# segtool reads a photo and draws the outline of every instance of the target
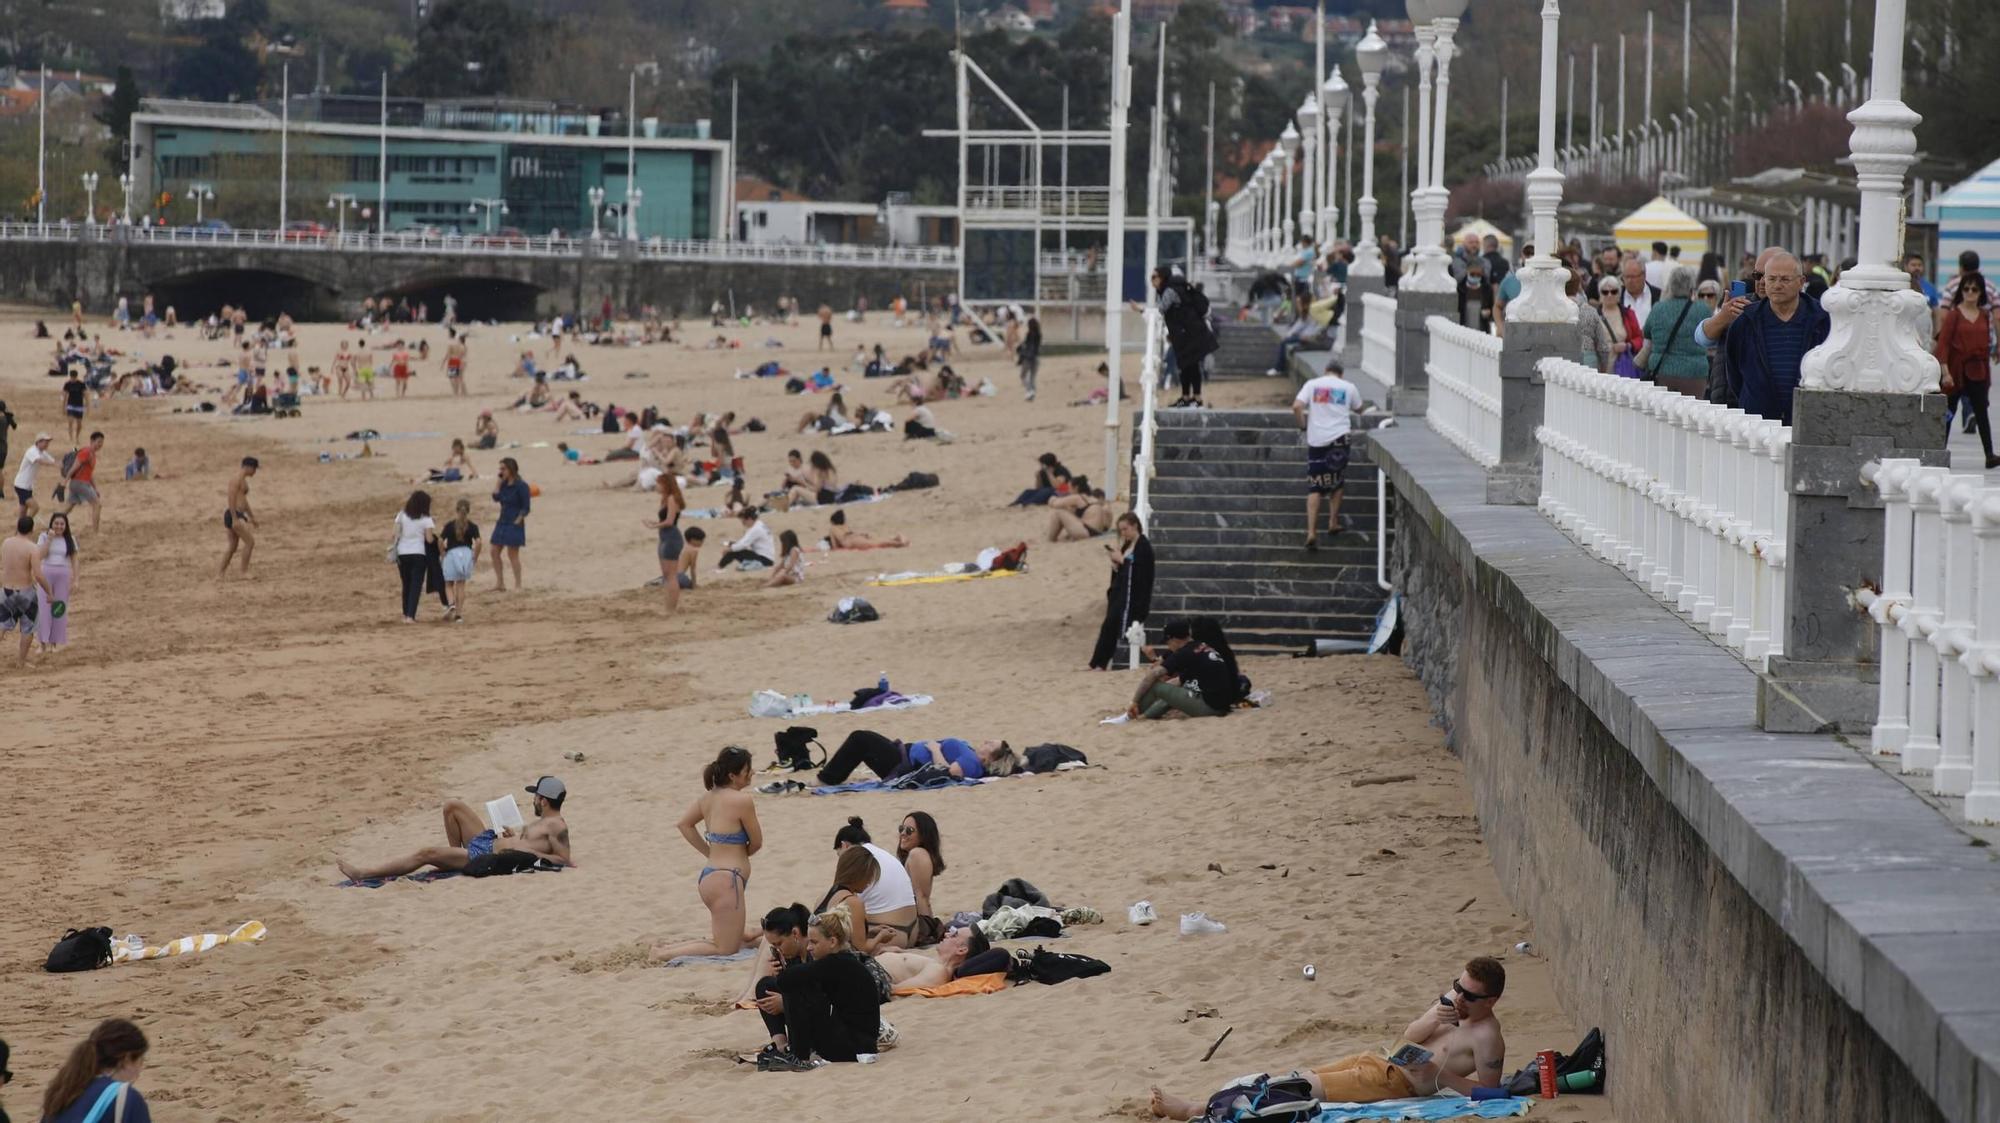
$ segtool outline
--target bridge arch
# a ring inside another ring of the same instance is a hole
[[[268,318],[286,312],[299,319],[338,318],[341,314],[341,288],[324,276],[309,275],[306,271],[258,266],[222,265],[179,270],[141,279],[141,283],[161,307],[173,306],[184,319],[204,316],[226,304],[244,309],[251,319]]]
[[[497,270],[489,272],[475,265],[471,268],[435,268],[391,278],[372,286],[369,292],[349,294],[352,301],[365,295],[386,296],[426,305],[433,322],[443,316],[444,298],[449,295],[456,299],[460,320],[532,321],[539,318],[548,289],[541,283]]]

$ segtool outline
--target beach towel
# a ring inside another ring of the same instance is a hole
[[[839,785],[815,787],[809,790],[815,795],[832,795],[859,792],[888,791],[906,791],[910,789],[888,781],[869,780],[851,782]],[[958,779],[946,779],[941,782],[926,785],[924,790],[956,786],[974,786],[988,782],[988,780]]]
[[[696,955],[676,957],[665,961],[661,966],[672,967],[694,964],[714,963],[718,964],[739,962],[752,957],[757,954],[760,945],[753,945],[742,948],[738,952],[727,955]]]
[[[186,936],[159,946],[134,947],[123,941],[114,943],[112,951],[113,964],[197,954],[228,944],[261,942],[268,933],[261,922],[252,920],[243,924],[226,935],[212,933]]]
[[[939,998],[996,993],[1009,987],[1007,973],[1003,971],[960,978],[938,986],[924,987],[898,986],[892,992],[897,997],[912,997]]]
[[[796,695],[786,698],[773,691],[759,691],[753,698],[750,707],[751,716],[784,718],[847,712],[853,709],[851,702],[813,703],[808,695]],[[932,696],[924,694],[897,697],[891,700],[865,707],[870,710],[901,710],[929,705],[935,700]],[[783,701],[783,709],[779,708],[779,701]]]
[[[872,586],[889,587],[950,583],[990,578],[1016,576],[1026,572],[1021,570],[980,571],[975,569],[957,570],[948,569],[934,572],[908,572],[879,575],[867,583]]]
[[[1440,1094],[1435,1096],[1388,1100],[1365,1104],[1324,1104],[1314,1123],[1347,1123],[1364,1120],[1422,1120],[1426,1121],[1471,1118],[1487,1119],[1513,1117],[1529,1114],[1533,1101],[1527,1098],[1515,1097],[1476,1101],[1458,1094]]]
[[[462,876],[459,871],[452,870],[430,869],[407,875],[389,878],[372,878],[353,880],[343,880],[335,883],[335,887],[348,888],[380,888],[393,882],[402,881],[418,883],[425,883]]]

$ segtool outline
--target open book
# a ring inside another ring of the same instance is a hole
[[[489,821],[496,832],[506,828],[518,830],[524,826],[524,820],[514,797],[511,793],[490,801],[485,805]]]

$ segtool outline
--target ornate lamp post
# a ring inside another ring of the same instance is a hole
[[[1539,164],[1526,178],[1526,196],[1531,211],[1536,254],[1521,266],[1522,292],[1508,307],[1509,321],[1532,323],[1574,323],[1577,306],[1564,293],[1567,272],[1555,255],[1557,236],[1557,212],[1563,193],[1564,175],[1555,167],[1556,79],[1559,0],[1542,0],[1541,80],[1538,146]]]
[[[1399,292],[1443,293],[1455,290],[1442,244],[1445,200],[1435,197],[1443,192],[1433,190],[1434,164],[1442,161],[1442,147],[1433,143],[1433,132],[1442,132],[1442,120],[1433,125],[1433,66],[1439,61],[1437,15],[1438,5],[1451,0],[1409,0],[1407,7],[1418,42],[1416,56],[1419,72],[1418,186],[1411,193],[1411,207],[1416,219],[1415,244],[1411,249],[1409,262]]]
[[[1339,206],[1335,206],[1334,175],[1339,147],[1339,138],[1343,115],[1349,103],[1351,91],[1335,65],[1321,88],[1321,102],[1325,112],[1326,141],[1322,146],[1324,162],[1322,200],[1320,227],[1326,237],[1336,236],[1340,224]]]
[[[99,181],[99,173],[91,172],[86,172],[81,174],[81,180],[87,196],[87,205],[85,225],[95,225],[95,217],[94,197]]]
[[[1378,86],[1388,55],[1387,45],[1377,34],[1375,23],[1371,21],[1366,33],[1355,47],[1356,60],[1362,75],[1365,116],[1363,154],[1363,194],[1356,203],[1361,225],[1353,273],[1365,277],[1381,277],[1384,273],[1375,227],[1377,204],[1373,191],[1375,144],[1375,110],[1379,94]]]
[[[345,222],[348,211],[359,207],[356,195],[345,193],[335,193],[329,197],[327,207],[337,213],[337,242],[345,240]]]
[[[596,242],[601,236],[601,224],[600,220],[606,192],[602,186],[593,186],[587,189],[587,196],[591,210],[592,226],[591,239]]]
[[[204,183],[190,183],[188,191],[188,195],[194,199],[197,208],[196,225],[201,225],[203,221],[204,203],[215,201],[216,195],[211,185]],[[164,216],[161,217],[164,225]]]
[[[1293,216],[1294,174],[1298,167],[1301,142],[1300,133],[1289,120],[1279,139],[1278,158],[1281,177],[1281,252],[1287,252],[1297,239],[1297,227]]]
[[[133,181],[129,172],[120,174],[119,183],[123,196],[123,216],[124,224],[129,226],[131,221],[131,204],[133,188]]]
[[[1302,139],[1304,171],[1303,193],[1298,214],[1300,232],[1305,236],[1317,240],[1321,228],[1318,222],[1317,207],[1326,190],[1318,160],[1320,111],[1315,93],[1308,92],[1295,114],[1297,128]]]

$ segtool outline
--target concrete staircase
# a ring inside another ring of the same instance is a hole
[[[1225,320],[1216,325],[1218,348],[1214,364],[1215,378],[1262,376],[1270,369],[1280,335],[1274,328],[1260,323]]]
[[[1167,620],[1186,615],[1217,616],[1236,650],[1262,653],[1302,651],[1314,637],[1368,639],[1385,596],[1376,585],[1376,476],[1365,437],[1357,434],[1343,509],[1354,529],[1329,540],[1322,531],[1318,551],[1304,550],[1304,448],[1294,419],[1288,411],[1161,410],[1156,441],[1156,468],[1151,495],[1153,517],[1148,532],[1154,546],[1156,569],[1149,633],[1156,643]]]

